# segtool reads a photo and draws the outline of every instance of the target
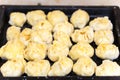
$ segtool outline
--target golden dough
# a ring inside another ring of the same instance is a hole
[[[10,24],[14,26],[21,27],[22,27],[26,21],[26,15],[24,13],[20,12],[12,12],[10,15],[9,25]]]
[[[59,10],[52,10],[54,11],[50,11],[47,15],[47,18],[50,23],[54,26],[59,23],[63,22],[68,21],[68,18],[66,14],[65,16],[65,13]]]

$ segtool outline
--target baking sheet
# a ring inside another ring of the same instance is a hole
[[[108,16],[109,18],[112,22],[114,26],[113,28],[114,40],[115,38],[114,44],[119,47],[119,51],[120,49],[120,22],[119,7],[115,6],[18,6],[12,5],[14,6],[10,6],[2,5],[4,6],[0,6],[0,46],[2,46],[7,42],[6,37],[6,32],[7,28],[11,25],[8,24],[9,16],[11,12],[17,12],[15,11],[27,13],[28,11],[41,9],[42,10],[47,14],[49,11],[56,10],[60,10],[64,12],[70,19],[71,15],[75,10],[80,9],[86,10],[89,14],[90,16],[90,20],[94,19],[96,17]],[[119,80],[120,78],[120,76],[114,77],[115,76],[111,77],[106,77],[108,76],[102,77],[97,77],[94,75],[90,77],[86,77],[78,76],[74,73],[72,72],[66,76],[62,77],[29,77],[25,74],[24,74],[20,77],[3,77],[1,73],[0,76],[0,80],[79,80],[77,79],[82,80],[107,80],[105,79],[110,80]],[[102,63],[102,60],[97,57],[94,55],[92,58],[97,64],[98,65]],[[25,26],[24,24],[23,28],[28,27],[30,28],[31,26],[29,24],[25,23]],[[113,61],[116,61],[120,66],[120,57],[115,60]],[[6,61],[4,60],[0,59],[0,66]],[[95,49],[96,47],[96,46],[94,42],[92,42],[91,44]]]

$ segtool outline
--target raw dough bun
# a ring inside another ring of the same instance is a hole
[[[77,30],[75,30],[71,35],[71,37],[74,42],[82,42],[80,41],[84,42],[82,41],[89,43],[91,43],[93,41],[94,35],[93,29],[88,26],[85,27],[81,29]]]
[[[94,41],[96,44],[97,45],[105,43],[110,43],[111,45],[114,41],[114,39],[113,32],[110,30],[98,30],[100,31],[95,31],[94,36]]]
[[[117,59],[119,55],[119,50],[117,46],[113,44],[100,44],[96,49],[96,56],[102,59],[109,59],[114,60],[112,59]]]
[[[72,24],[68,22],[64,22],[56,24],[53,30],[53,32],[57,32],[61,31],[68,34],[68,35],[72,35],[70,34],[73,32],[74,28]]]
[[[26,45],[27,46],[30,41],[31,35],[32,30],[30,28],[26,28],[23,30],[22,31],[20,34],[20,39],[22,43],[23,41],[24,45]]]
[[[35,24],[42,20],[46,20],[46,13],[45,15],[44,11],[40,10],[32,10],[34,11],[29,11],[26,16],[27,18],[28,23],[32,26],[37,25]]]
[[[87,56],[92,57],[94,54],[94,50],[92,46],[88,43],[82,42],[80,42],[72,46],[71,51],[70,49],[69,56],[74,60],[80,59],[78,58],[81,56]]]
[[[48,73],[50,69],[50,64],[48,60],[39,60],[37,61],[30,61],[26,64],[25,69],[25,73],[29,76],[47,76]]]
[[[1,70],[2,75],[5,77],[16,77],[20,76],[24,73],[26,62],[24,59],[12,59],[14,60],[9,60],[2,65],[0,70]]]
[[[101,65],[99,65],[96,69],[95,75],[98,76],[120,76],[120,66],[115,62],[108,60],[104,60]]]
[[[63,44],[61,44],[61,43],[57,41],[53,41],[53,44],[49,47],[48,52],[48,57],[50,60],[54,62],[58,60],[60,56],[67,56],[69,52],[69,48]]]
[[[95,72],[95,70],[97,66],[96,64],[90,57],[86,56],[81,56],[78,60],[74,65],[73,68],[73,72],[80,76],[92,76]]]
[[[6,34],[6,37],[8,41],[11,40],[15,40],[13,39],[19,38],[20,32],[20,28],[15,26],[12,26],[8,27]]]
[[[45,29],[51,31],[53,30],[53,27],[51,23],[47,20],[42,20],[40,21],[35,25],[31,28],[34,30]]]
[[[52,65],[50,70],[48,74],[48,76],[65,76],[71,72],[73,65],[73,61],[69,58],[65,56],[61,56],[63,57],[60,57],[58,61],[57,61]]]
[[[65,16],[65,13],[59,10],[54,10],[50,12],[49,12],[47,16],[48,21],[54,26],[59,23],[63,22],[68,21],[68,18],[66,14]]]
[[[10,17],[9,24],[14,26],[21,27],[23,26],[26,21],[26,15],[24,13],[20,12],[12,12],[10,15]]]
[[[50,44],[52,41],[52,33],[50,31],[43,29],[39,30],[32,30],[31,36],[31,40],[32,42],[43,43]]]
[[[107,29],[112,30],[113,29],[113,25],[107,16],[103,17],[98,17],[92,20],[89,25],[90,25],[90,27],[97,31],[98,30],[106,30]]]
[[[66,46],[71,47],[72,45],[70,38],[71,37],[67,34],[63,32],[59,31],[60,32],[55,32],[53,36],[54,36],[54,40],[55,40],[61,43],[62,44],[64,44]]]
[[[24,55],[25,59],[30,60],[40,60],[45,58],[47,53],[47,45],[45,44],[39,44],[34,42],[30,42],[25,50],[25,54]]]
[[[88,13],[84,10],[79,9],[74,12],[73,13],[70,19],[71,23],[73,24],[75,28],[81,28],[85,27],[85,26],[88,22],[90,18]]]
[[[11,40],[7,42],[4,46],[1,47],[2,51],[1,49],[1,58],[6,59],[20,59],[18,58],[22,59],[25,58],[23,56],[24,52],[24,48],[25,48],[24,44],[18,39],[14,39],[16,40]]]

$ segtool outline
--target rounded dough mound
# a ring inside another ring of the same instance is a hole
[[[32,10],[34,11],[29,11],[26,16],[27,18],[28,23],[33,26],[37,23],[42,20],[46,20],[46,13],[45,15],[44,11],[40,10]]]
[[[20,34],[20,39],[22,43],[23,41],[24,45],[26,45],[27,46],[30,41],[31,35],[32,30],[29,28],[25,28]]]
[[[86,56],[81,56],[78,60],[74,65],[73,68],[73,72],[80,76],[92,76],[95,72],[95,70],[97,66],[96,64],[90,57]]]
[[[109,59],[114,60],[112,59],[117,59],[119,55],[119,51],[118,47],[113,44],[100,44],[96,49],[96,56],[102,59]]]
[[[71,34],[71,37],[74,42],[82,42],[80,41],[84,42],[82,41],[89,43],[91,43],[93,41],[94,35],[93,29],[88,26],[85,26],[87,27],[77,30],[75,30],[74,33]]]
[[[59,23],[63,22],[68,21],[68,18],[65,14],[65,13],[59,10],[56,10],[49,12],[47,16],[48,21],[54,26]]]
[[[106,30],[107,29],[112,30],[113,29],[113,25],[107,16],[103,17],[98,17],[92,20],[89,25],[90,25],[90,27],[97,31],[98,30]]]
[[[49,47],[48,52],[48,57],[52,62],[53,60],[53,62],[58,60],[60,56],[67,56],[69,52],[69,48],[63,44],[61,44],[61,43],[57,41],[53,41],[53,44]]]
[[[71,51],[70,49],[69,56],[74,60],[80,59],[78,58],[81,56],[87,56],[92,57],[94,54],[94,50],[92,46],[88,43],[82,42],[80,42],[72,46]]]
[[[114,41],[114,39],[113,32],[110,30],[98,30],[100,31],[95,31],[94,36],[94,41],[96,44],[97,45],[105,43],[110,43],[111,45]]]
[[[31,41],[34,42],[41,43],[45,43],[50,44],[52,41],[52,33],[50,31],[43,29],[39,30],[32,30],[31,37]]]
[[[54,40],[55,40],[66,46],[71,47],[72,45],[69,35],[63,32],[59,31],[60,32],[55,32],[53,36],[54,36]]]
[[[26,21],[26,15],[24,13],[20,12],[12,12],[10,15],[10,17],[9,24],[14,26],[21,27],[23,26]]]
[[[15,40],[13,39],[19,38],[20,32],[20,28],[15,26],[11,26],[7,29],[6,36],[6,37],[8,41],[11,40]]]
[[[30,61],[26,64],[25,69],[25,73],[29,76],[47,76],[48,73],[50,69],[50,64],[48,60],[39,60],[37,61]]]
[[[101,65],[97,66],[95,74],[97,76],[120,76],[120,66],[115,62],[108,60],[104,60]]]
[[[52,65],[50,70],[48,74],[48,76],[65,76],[71,72],[73,65],[73,61],[69,58],[65,56],[63,56],[59,58],[59,60]]]
[[[1,72],[4,77],[16,77],[20,76],[24,73],[26,62],[24,59],[15,59],[13,60],[9,60],[2,65],[1,68]]]
[[[3,47],[2,45],[2,49],[1,58],[6,59],[19,59],[17,58],[23,59],[24,57],[23,58],[24,50],[25,46],[24,45],[19,39],[14,39],[16,40],[11,40],[7,42]]]
[[[24,55],[25,59],[30,60],[40,60],[45,58],[47,53],[47,45],[45,44],[37,44],[39,43],[30,42],[25,50],[25,54]]]
[[[88,13],[84,10],[79,9],[74,12],[73,13],[70,19],[71,23],[75,26],[74,27],[78,28],[82,28],[85,27],[85,26],[88,22],[90,18]]]
[[[51,31],[53,30],[53,27],[51,23],[47,20],[42,20],[40,21],[35,25],[31,28],[34,30],[45,29]]]
[[[68,35],[72,35],[70,34],[73,32],[74,28],[72,24],[68,22],[64,22],[56,24],[53,30],[53,32],[57,32],[61,31],[68,34]]]

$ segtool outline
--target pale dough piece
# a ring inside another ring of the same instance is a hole
[[[43,29],[39,30],[32,30],[31,36],[31,40],[32,42],[43,43],[50,44],[52,41],[52,33],[48,30]]]
[[[73,13],[70,19],[71,23],[73,24],[75,28],[81,28],[85,27],[85,26],[88,22],[90,18],[88,13],[84,10],[80,9],[79,9],[74,12]]]
[[[59,60],[54,63],[51,67],[50,72],[49,70],[48,76],[65,76],[71,72],[73,65],[73,61],[69,58],[65,56],[63,56],[59,57]]]
[[[68,18],[66,14],[65,16],[65,13],[59,10],[52,10],[54,11],[50,11],[47,15],[47,18],[50,23],[54,26],[59,23],[63,22],[68,21]]]
[[[90,57],[86,56],[81,56],[78,60],[74,65],[73,68],[73,72],[80,76],[92,76],[95,72],[97,65],[96,64]]]
[[[40,10],[32,10],[34,11],[29,11],[26,15],[28,23],[32,26],[36,25],[39,21],[44,20],[46,20],[46,13],[45,15],[44,11]]]
[[[104,60],[101,65],[97,66],[95,74],[97,76],[120,76],[120,66],[116,63],[118,62],[114,62],[109,60]]]
[[[69,52],[69,48],[63,44],[61,44],[61,43],[57,41],[53,41],[53,44],[49,47],[48,52],[48,57],[50,60],[54,62],[58,60],[60,56],[67,56]]]
[[[98,45],[98,46],[95,51],[97,57],[98,57],[102,59],[109,59],[114,60],[112,59],[117,59],[119,55],[119,50],[117,46],[113,44],[102,44]]]
[[[112,30],[113,28],[113,24],[112,23],[107,16],[103,17],[98,17],[94,19],[91,21],[90,20],[90,24],[89,24],[91,28],[92,28],[97,31],[98,30],[106,30],[107,29]]]
[[[26,45],[27,46],[30,41],[31,35],[32,30],[30,28],[26,28],[23,30],[22,31],[20,34],[20,39],[22,43],[23,41],[24,45]]]
[[[26,15],[24,13],[20,12],[12,12],[10,15],[9,24],[14,25],[12,26],[22,27],[26,21]]]
[[[15,26],[12,26],[8,27],[6,34],[6,37],[8,41],[11,40],[15,40],[13,39],[19,38],[20,34],[20,28]]]
[[[12,60],[10,59],[17,59],[15,58],[20,59],[18,58],[23,59],[24,57],[23,56],[24,52],[24,48],[25,48],[24,44],[18,39],[14,39],[16,40],[11,40],[7,42],[3,47],[2,45],[3,50],[1,54],[1,58],[6,59],[10,60],[8,59]]]
[[[35,60],[37,61],[30,61],[26,64],[25,69],[25,73],[29,76],[47,76],[48,73],[50,69],[50,64],[48,60],[37,60],[39,61]]]
[[[53,25],[47,20],[42,20],[40,21],[35,25],[32,27],[33,30],[44,29],[51,31],[53,30]]]
[[[92,57],[94,54],[94,48],[88,43],[84,42],[80,42],[72,46],[71,51],[70,49],[69,56],[74,60],[80,59],[78,58],[81,56],[87,56]]]
[[[105,43],[110,43],[111,45],[114,41],[114,39],[113,32],[110,30],[98,30],[100,31],[95,31],[94,36],[94,41],[96,44],[97,45]]]
[[[57,32],[61,31],[68,34],[68,35],[72,35],[71,34],[74,30],[74,28],[72,24],[66,21],[64,22],[63,22],[56,24],[53,30],[53,32]]]
[[[94,38],[94,34],[93,29],[88,26],[85,27],[81,29],[77,30],[75,30],[71,35],[71,37],[74,42],[82,42],[80,41],[84,42],[82,41],[89,43],[91,43],[92,42]]]
[[[9,60],[2,65],[0,70],[1,70],[2,75],[5,77],[19,77],[24,73],[26,62],[24,59],[12,59],[14,60]]]
[[[53,36],[54,36],[54,40],[56,40],[62,44],[67,45],[65,46],[71,47],[72,45],[72,41],[71,43],[70,36],[69,35],[63,32],[59,31],[60,32],[55,32]]]
[[[39,44],[34,42],[30,42],[25,50],[25,54],[24,55],[25,59],[30,60],[40,60],[45,58],[47,53],[47,45],[45,44]]]

